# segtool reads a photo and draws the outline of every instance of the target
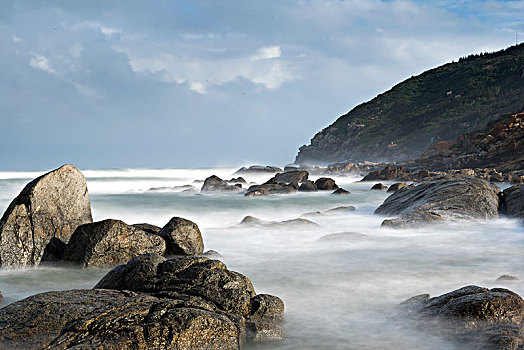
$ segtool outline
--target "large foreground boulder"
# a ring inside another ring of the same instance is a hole
[[[470,346],[475,349],[498,349],[502,350],[521,349],[524,342],[524,335],[522,331],[522,321],[524,317],[524,300],[518,295],[510,290],[499,288],[489,289],[476,286],[467,286],[437,297],[431,298],[427,294],[414,297],[407,300],[401,304],[418,326],[425,330],[451,339],[461,344]]]
[[[282,320],[285,304],[277,297],[265,294],[256,295],[253,286],[247,277],[236,272],[228,270],[220,261],[199,257],[179,257],[169,260],[155,254],[148,254],[136,258],[112,270],[91,290],[76,290],[42,293],[12,304],[0,310],[0,348],[19,349],[92,349],[240,349],[246,341],[262,341],[282,339],[282,332],[278,324]]]
[[[166,242],[166,255],[201,255],[204,250],[204,245],[201,233],[197,225],[193,221],[178,217],[173,217],[157,234],[161,236]]]
[[[65,249],[63,260],[69,262],[82,265],[84,267],[97,267],[114,266],[127,261],[139,255],[149,253],[155,253],[163,255],[166,250],[166,244],[163,238],[156,234],[152,234],[118,220],[107,219],[103,221],[82,225],[76,229]]]
[[[409,226],[440,221],[444,219],[485,219],[498,216],[499,200],[497,195],[499,188],[482,179],[462,176],[442,176],[433,178],[416,186],[403,188],[395,192],[389,197],[375,210],[375,214],[388,215],[401,215],[399,219],[385,220],[382,225],[395,226]]]
[[[80,225],[92,222],[90,203],[85,177],[74,165],[65,165],[31,181],[11,203],[0,221],[0,265],[13,267],[36,266],[40,263],[46,247],[52,239],[67,243],[76,228]]]

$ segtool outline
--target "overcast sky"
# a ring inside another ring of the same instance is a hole
[[[232,166],[254,163],[281,165],[293,161],[299,146],[308,142],[314,134],[360,103],[370,99],[410,76],[469,54],[502,49],[515,44],[515,30],[519,29],[524,40],[524,1],[407,1],[352,0],[265,1],[177,1],[173,0],[113,1],[17,1],[1,0],[0,8],[0,170],[38,170],[54,168],[64,163],[73,163],[81,168],[172,167]]]

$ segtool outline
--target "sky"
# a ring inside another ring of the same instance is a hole
[[[435,1],[394,0],[264,0],[213,1],[209,0],[115,0],[2,1],[0,6],[0,170],[41,170],[55,168],[66,162],[84,169],[131,168],[186,168],[266,164],[281,165],[293,162],[299,146],[309,143],[314,134],[357,105],[374,97],[410,76],[474,53],[496,51],[515,44],[517,30],[524,42],[524,0],[506,1],[439,0]]]

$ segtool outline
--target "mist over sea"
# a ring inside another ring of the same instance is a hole
[[[259,293],[269,293],[282,297],[286,306],[284,328],[286,336],[282,342],[248,346],[247,349],[455,349],[454,344],[418,331],[396,314],[398,304],[409,297],[424,293],[437,295],[471,284],[487,287],[505,287],[524,295],[524,228],[518,221],[504,218],[487,221],[472,221],[400,230],[380,228],[383,218],[372,213],[390,193],[370,190],[372,183],[359,183],[360,177],[334,177],[338,185],[352,193],[346,196],[336,196],[322,192],[247,198],[237,193],[199,193],[201,183],[193,183],[214,174],[224,179],[230,179],[236,169],[221,168],[217,169],[176,169],[84,170],[90,195],[94,220],[119,219],[129,224],[148,222],[162,227],[173,216],[184,217],[197,223],[201,230],[206,250],[212,249],[220,253],[227,266],[248,276]],[[0,270],[0,289],[7,304],[39,292],[79,288],[92,288],[109,269],[85,269],[50,267]],[[0,209],[3,213],[11,201],[29,181],[44,172],[0,172]],[[302,217],[318,223],[319,227],[245,227],[238,224],[248,214],[267,221],[282,221]],[[304,214],[349,205],[356,207],[356,211],[304,216]],[[271,178],[270,174],[257,175],[241,175],[249,182],[261,183]],[[519,276],[519,281],[494,282],[502,274]],[[182,191],[182,185],[194,185],[196,191]]]

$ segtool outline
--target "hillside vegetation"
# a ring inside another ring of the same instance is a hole
[[[508,113],[514,114],[524,110],[524,43],[498,52],[471,56],[462,58],[457,62],[447,64],[410,78],[395,86],[390,90],[356,107],[346,114],[340,117],[331,125],[316,134],[309,145],[302,146],[296,158],[296,163],[323,164],[344,161],[393,161],[413,159],[421,155],[431,144],[441,141],[453,141],[459,135],[483,129],[489,123]]]

